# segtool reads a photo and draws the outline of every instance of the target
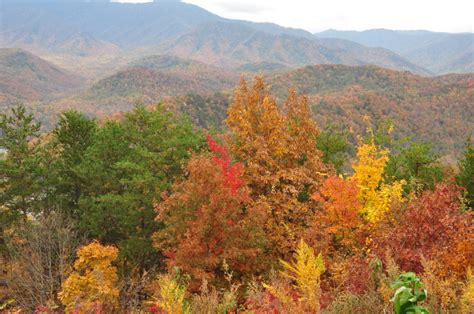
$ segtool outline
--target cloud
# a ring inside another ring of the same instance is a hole
[[[224,1],[214,1],[212,4],[221,10],[234,13],[257,14],[273,10],[272,6],[259,4],[255,2],[246,2],[240,1],[236,2]]]

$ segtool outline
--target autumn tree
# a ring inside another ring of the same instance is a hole
[[[389,154],[388,150],[378,147],[375,142],[375,138],[372,136],[368,143],[360,140],[357,150],[357,159],[353,164],[354,173],[351,178],[357,183],[359,190],[358,196],[362,206],[360,212],[367,221],[375,223],[382,219],[389,210],[392,202],[402,200],[402,189],[405,181],[397,181],[390,184],[386,184],[383,177],[386,165],[389,159]],[[368,132],[371,133],[371,128]]]
[[[311,245],[319,250],[324,251],[326,256],[337,259],[337,255],[343,256],[344,258],[358,251],[363,245],[365,240],[362,233],[363,221],[359,212],[362,208],[362,204],[359,199],[359,189],[355,180],[346,180],[337,176],[332,176],[325,181],[319,191],[312,196],[314,200],[322,205],[322,209],[316,213],[308,230],[308,240]]]
[[[319,133],[311,114],[306,98],[297,96],[296,91],[291,91],[289,96],[282,109],[277,106],[275,98],[269,95],[262,78],[258,76],[251,87],[242,79],[229,108],[226,122],[232,133],[229,141],[231,150],[243,165],[243,177],[251,191],[252,207],[257,208],[268,217],[265,221],[265,229],[275,254],[286,255],[295,247],[314,211],[314,201],[309,197],[320,185],[324,178],[334,171],[322,162],[321,153],[316,147],[316,139]]]
[[[62,285],[62,289],[59,293],[59,298],[68,311],[77,310],[81,313],[89,313],[98,310],[113,310],[118,304],[119,290],[117,287],[118,281],[117,268],[111,264],[117,259],[118,251],[114,246],[104,246],[95,241],[85,246],[81,247],[77,250],[77,258],[74,264],[74,270]]]
[[[204,279],[216,285],[224,281],[221,266],[225,261],[238,277],[257,273],[263,266],[258,259],[264,244],[259,225],[259,213],[249,206],[249,192],[244,183],[241,172],[242,168],[240,163],[233,164],[230,156],[225,147],[208,137],[208,144],[211,151],[211,155],[194,156],[187,165],[187,178],[174,186],[174,192],[162,203],[158,203],[156,207],[158,214],[157,220],[165,226],[155,234],[155,246],[165,254],[169,268],[178,267],[193,277],[195,289]]]
[[[443,276],[464,276],[467,267],[473,266],[474,257],[472,247],[472,240],[474,233],[474,225],[472,211],[463,212],[459,188],[451,184],[439,183],[433,191],[426,190],[418,199],[411,201],[398,223],[374,240],[375,248],[380,252],[388,249],[396,253],[395,258],[403,270],[422,273],[423,269],[422,262],[422,257],[431,260],[435,260],[439,262],[438,275]]]
[[[286,311],[290,311],[293,313],[316,313],[320,311],[321,303],[321,296],[320,277],[326,270],[322,255],[320,252],[317,257],[313,249],[301,239],[295,251],[293,261],[287,262],[281,259],[281,265],[283,269],[280,274],[284,278],[290,279],[293,283],[290,289],[280,284],[278,285],[265,284],[263,285],[270,295],[281,303],[281,307]],[[279,311],[274,309],[275,312]]]

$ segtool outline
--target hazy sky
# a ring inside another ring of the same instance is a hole
[[[363,30],[373,28],[385,28],[402,30],[411,29],[425,29],[435,31],[458,32],[472,32],[474,28],[474,0],[468,0],[237,0],[184,0],[184,2],[195,4],[223,17],[261,22],[272,22],[289,27],[302,28],[314,32],[332,28],[340,30]],[[122,2],[149,2],[146,0],[115,0]]]

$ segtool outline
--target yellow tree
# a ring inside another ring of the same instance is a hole
[[[227,124],[232,132],[229,145],[233,153],[244,165],[244,178],[251,190],[252,204],[267,216],[265,228],[267,236],[271,242],[275,253],[281,257],[286,256],[295,247],[315,209],[315,201],[308,197],[316,191],[325,177],[334,172],[321,162],[321,153],[316,149],[315,141],[318,134],[318,130],[311,116],[306,97],[298,97],[295,91],[291,91],[283,109],[279,108],[274,97],[270,96],[261,77],[257,77],[251,87],[242,79],[228,112]]]
[[[288,262],[282,260],[281,263],[284,269],[281,273],[283,277],[291,279],[294,283],[293,288],[297,291],[298,298],[296,302],[292,298],[291,293],[277,286],[263,284],[267,291],[284,304],[290,305],[296,312],[306,312],[317,313],[320,309],[321,290],[320,285],[320,277],[325,271],[324,261],[321,253],[316,257],[314,250],[301,239],[294,255],[294,261]]]
[[[95,241],[78,249],[77,254],[77,258],[74,264],[74,270],[62,285],[62,289],[58,297],[65,306],[67,311],[75,310],[76,312],[85,313],[100,309],[106,309],[111,310],[117,306],[119,293],[117,286],[117,268],[112,266],[112,262],[117,258],[118,252],[117,248],[110,246],[104,246]]]
[[[378,147],[375,143],[374,137],[371,129],[368,130],[371,135],[370,141],[366,144],[360,139],[357,151],[357,159],[353,166],[354,174],[350,179],[356,181],[360,192],[358,195],[361,206],[360,212],[367,221],[372,222],[378,222],[388,212],[393,201],[402,201],[402,190],[404,183],[403,181],[394,182],[393,184],[385,184],[383,177],[385,167],[389,159],[389,151]]]

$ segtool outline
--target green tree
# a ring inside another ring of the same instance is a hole
[[[459,162],[459,173],[456,179],[458,184],[466,189],[468,206],[472,209],[474,206],[474,145],[470,137],[465,146],[463,157]]]
[[[332,164],[338,174],[342,174],[342,168],[347,159],[348,155],[348,135],[347,131],[342,131],[338,129],[336,125],[330,123],[318,136],[316,142],[316,146],[323,154],[322,161],[327,164]]]
[[[64,211],[70,216],[77,218],[79,200],[82,194],[83,187],[89,183],[83,181],[78,174],[78,166],[84,161],[86,149],[93,143],[95,133],[97,129],[97,125],[95,121],[76,111],[67,111],[62,114],[56,127],[53,131],[54,138],[50,149],[55,151],[57,156],[52,167],[54,173],[51,177],[51,184],[55,186],[54,193],[54,201],[59,208]]]
[[[204,142],[203,136],[195,130],[188,120],[176,117],[159,106],[152,111],[139,107],[126,114],[123,120],[119,122],[109,121],[95,132],[93,142],[87,149],[78,170],[81,181],[85,183],[79,202],[81,229],[91,237],[108,244],[116,244],[120,250],[120,257],[125,266],[130,265],[141,267],[159,262],[160,255],[152,247],[151,235],[158,230],[159,224],[155,221],[154,202],[160,201],[162,192],[169,190],[174,179],[181,174],[184,163],[190,156],[191,152],[199,149]]]
[[[27,113],[26,108],[22,105],[12,108],[10,115],[0,114],[0,148],[6,149],[6,153],[0,157],[0,229],[1,235],[0,246],[3,247],[5,229],[18,219],[22,218],[26,220],[27,215],[35,211],[37,200],[42,197],[41,188],[41,168],[39,156],[40,146],[36,143],[32,143],[31,140],[37,138],[40,128],[40,124],[35,122],[32,114]]]
[[[404,180],[408,183],[404,187],[405,194],[414,191],[421,191],[428,188],[432,189],[436,183],[441,181],[443,177],[443,173],[442,168],[438,161],[438,155],[434,152],[431,144],[418,142],[409,141],[404,143],[399,143],[395,149],[398,153],[392,153],[385,169],[385,178],[387,182]]]

